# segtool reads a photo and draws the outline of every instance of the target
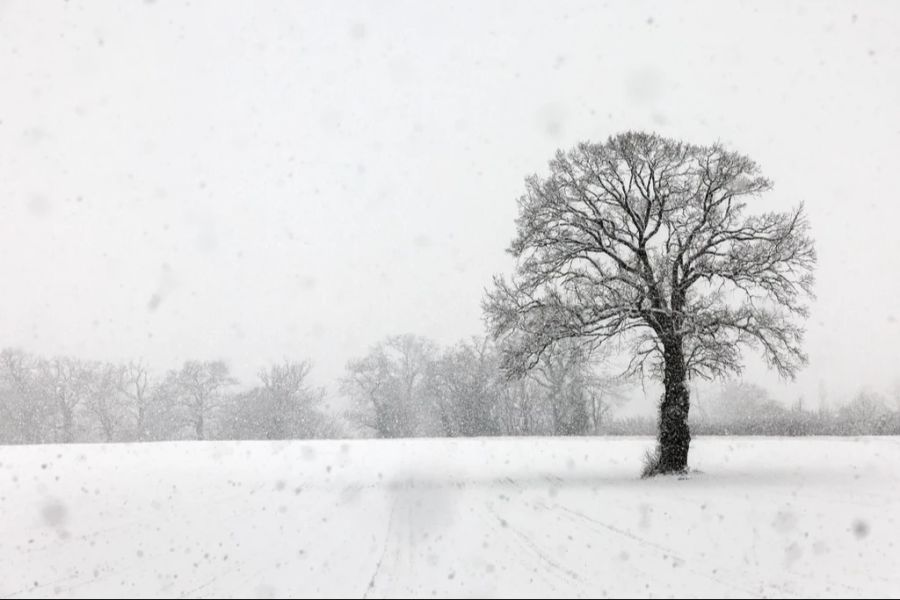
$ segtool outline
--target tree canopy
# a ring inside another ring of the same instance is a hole
[[[582,143],[568,153],[558,152],[546,177],[531,176],[526,182],[526,193],[520,198],[516,236],[508,251],[519,260],[512,280],[497,277],[484,306],[493,335],[507,338],[505,368],[515,374],[532,368],[549,345],[573,337],[595,346],[616,338],[631,343],[630,372],[646,367],[662,372],[664,336],[683,336],[687,373],[708,377],[741,370],[740,346],[759,347],[771,366],[789,377],[807,360],[801,346],[803,329],[795,316],[804,317],[812,290],[815,253],[802,205],[785,212],[748,213],[747,202],[773,187],[755,162],[718,144],[700,147],[645,133],[625,133],[602,143]]]

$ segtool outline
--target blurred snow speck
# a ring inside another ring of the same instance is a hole
[[[538,111],[537,118],[538,124],[547,136],[553,139],[559,139],[564,133],[565,110],[557,104],[546,104]]]
[[[27,203],[27,209],[33,216],[42,217],[47,216],[51,211],[51,203],[47,197],[39,194],[35,194],[30,197]]]
[[[151,312],[157,310],[165,298],[176,286],[176,280],[172,268],[168,263],[164,263],[162,266],[157,289],[151,296],[147,305],[147,310]]]
[[[778,512],[775,517],[773,524],[773,527],[778,531],[782,533],[787,533],[795,528],[798,520],[796,515],[789,509],[785,508]]]
[[[68,515],[66,507],[60,502],[55,500],[46,504],[41,510],[41,516],[46,525],[58,529],[65,525]]]
[[[784,559],[784,563],[786,567],[790,567],[792,565],[802,558],[803,551],[798,544],[795,542],[789,545],[785,550]]]
[[[352,23],[350,27],[350,36],[355,40],[362,40],[366,37],[367,33],[367,29],[365,24],[357,21]]]
[[[161,302],[161,297],[158,293],[154,293],[151,297],[148,303],[148,311],[152,311],[156,310],[159,306]]]
[[[857,519],[853,524],[853,532],[855,536],[859,539],[863,539],[867,537],[870,532],[870,528],[869,524],[865,521],[861,519]]]
[[[34,144],[42,142],[46,140],[50,137],[48,131],[41,127],[37,126],[33,126],[24,130],[22,134],[26,141]]]

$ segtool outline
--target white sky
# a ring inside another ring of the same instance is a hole
[[[782,384],[752,360],[747,375],[786,400],[802,394],[815,403],[821,384],[833,402],[863,386],[887,389],[897,377],[900,352],[900,200],[896,186],[900,136],[900,2],[825,3],[629,2],[174,2],[0,1],[0,345],[104,359],[142,357],[161,370],[188,358],[225,358],[245,380],[266,362],[286,357],[310,357],[321,384],[338,378],[348,360],[388,333],[417,332],[445,343],[482,331],[480,301],[493,273],[510,271],[512,260],[504,251],[514,232],[515,201],[528,174],[542,171],[557,148],[631,129],[647,129],[702,144],[720,140],[757,160],[776,185],[765,206],[806,202],[820,253],[817,294],[806,341],[812,363],[793,385]]]

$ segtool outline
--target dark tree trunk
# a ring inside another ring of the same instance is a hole
[[[686,381],[687,375],[682,340],[676,337],[666,341],[664,348],[665,369],[664,376],[664,393],[660,406],[657,462],[650,474],[660,474],[684,472],[687,468],[688,451],[691,438],[688,424],[689,402],[689,393]]]
[[[143,441],[147,439],[146,430],[146,410],[140,398],[138,401],[138,409],[136,421],[136,433],[138,441]]]

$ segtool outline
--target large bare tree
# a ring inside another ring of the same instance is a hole
[[[526,193],[520,198],[516,237],[508,250],[519,261],[511,281],[498,276],[485,301],[485,313],[493,335],[504,340],[504,367],[510,375],[522,375],[536,365],[547,350],[564,340],[573,338],[592,350],[613,341],[626,342],[631,357],[626,372],[649,370],[662,377],[664,390],[659,409],[658,453],[649,474],[685,471],[691,434],[688,427],[689,394],[686,380],[692,376],[713,377],[741,370],[741,346],[759,348],[771,366],[784,376],[792,376],[806,361],[801,345],[807,298],[811,298],[815,252],[801,205],[785,212],[748,212],[747,203],[773,187],[754,161],[719,145],[697,146],[650,134],[629,132],[600,143],[582,143],[568,153],[558,152],[546,177],[531,176],[526,182]]]

